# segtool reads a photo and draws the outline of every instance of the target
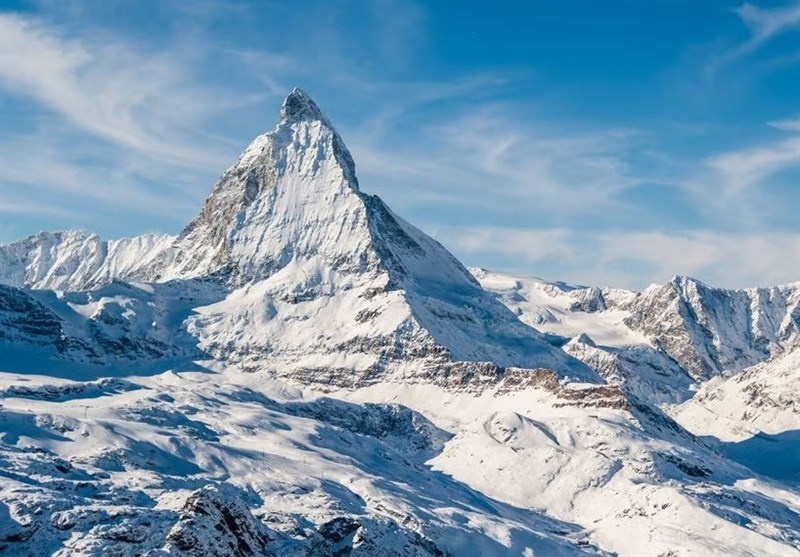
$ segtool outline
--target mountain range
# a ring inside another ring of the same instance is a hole
[[[800,283],[743,290],[719,289],[684,276],[639,292],[603,287],[584,287],[465,268],[445,247],[397,215],[378,197],[361,191],[353,158],[329,120],[304,91],[295,88],[284,101],[275,130],[257,137],[214,185],[198,215],[177,236],[151,235],[108,241],[83,231],[44,232],[0,248],[0,555],[286,556],[659,555],[800,555]]]

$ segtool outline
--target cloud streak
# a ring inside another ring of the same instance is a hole
[[[663,282],[676,274],[692,276],[716,285],[734,287],[782,284],[800,280],[796,270],[800,268],[800,235],[789,233],[728,233],[698,230],[685,230],[668,234],[650,231],[638,232],[615,231],[597,232],[583,232],[565,228],[525,229],[494,227],[437,227],[437,238],[468,262],[474,263],[501,254],[517,264],[501,268],[507,272],[527,274],[530,269],[553,268],[554,262],[560,274],[543,278],[551,280],[565,280],[580,284],[605,284],[613,286],[640,289],[653,282]]]
[[[175,131],[197,126],[209,113],[224,110],[226,102],[215,96],[213,91],[199,86],[184,70],[185,64],[167,54],[145,53],[132,44],[86,39],[71,39],[60,36],[57,31],[39,21],[12,14],[0,14],[0,75],[3,87],[13,94],[36,100],[71,122],[83,131],[160,160],[183,164],[219,165],[224,159],[219,150],[198,141],[188,142]]]
[[[747,3],[738,7],[734,12],[750,32],[750,38],[736,45],[711,58],[706,67],[706,78],[713,78],[722,67],[755,52],[767,43],[776,37],[800,26],[800,2],[793,2],[785,6],[769,8],[763,8]]]
[[[752,35],[750,40],[741,47],[744,51],[751,50],[759,45],[784,32],[800,25],[800,2],[795,2],[785,6],[768,9],[763,9],[751,4],[744,4],[737,8],[736,13],[742,21],[750,30]]]
[[[480,207],[500,213],[516,212],[524,205],[540,211],[553,211],[568,219],[613,204],[613,194],[640,182],[625,160],[637,134],[636,130],[616,129],[585,130],[524,117],[518,107],[494,102],[481,108],[473,105],[466,111],[441,121],[427,123],[418,133],[418,140],[398,145],[373,133],[365,137],[355,133],[349,141],[359,166],[359,173],[368,177],[386,197],[408,207],[438,199],[454,205]]]
[[[723,196],[729,200],[761,184],[764,180],[781,171],[800,163],[800,137],[789,137],[765,146],[747,148],[717,155],[706,160],[706,164],[717,174],[722,187]]]

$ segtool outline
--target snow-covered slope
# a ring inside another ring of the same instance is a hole
[[[439,452],[450,436],[419,414],[396,404],[356,404],[324,398],[304,398],[298,390],[260,381],[248,384],[256,376],[168,372],[152,376],[81,383],[34,376],[2,376],[4,388],[0,419],[0,553],[11,555],[98,556],[296,556],[433,557],[471,555],[598,555],[583,528],[497,501],[421,463]]]
[[[724,440],[738,440],[749,437],[758,432],[777,434],[793,430],[800,430],[800,351],[796,350],[782,356],[746,369],[726,379],[717,378],[705,383],[693,399],[676,408],[674,414],[685,425],[691,424],[690,429],[699,433],[712,434]]]
[[[204,283],[156,284],[136,284],[113,281],[95,290],[78,292],[21,289],[0,284],[0,349],[3,355],[2,365],[5,370],[47,372],[77,377],[108,373],[111,369],[120,368],[130,371],[150,368],[155,364],[204,357],[196,339],[188,334],[182,322],[193,312],[192,307],[223,295],[218,287]]]
[[[693,433],[713,439],[721,452],[761,473],[800,484],[800,350],[796,350],[748,368],[726,379],[716,378],[705,383],[693,398],[670,411],[673,417]]]
[[[602,386],[566,387],[553,380],[510,390],[502,383],[478,396],[429,384],[377,384],[353,391],[337,391],[329,398],[251,374],[206,372],[173,372],[78,382],[30,375],[1,375],[3,407],[0,411],[0,547],[10,554],[95,555],[255,555],[469,556],[476,555],[589,555],[601,553],[596,545],[623,556],[666,555],[797,556],[800,539],[800,490],[761,477],[721,456],[657,411],[628,403]]]
[[[797,447],[792,394],[796,388],[799,286],[724,292],[684,278],[639,293],[512,278],[475,270],[479,283],[445,248],[394,214],[381,200],[360,190],[353,161],[332,125],[306,94],[297,89],[286,98],[276,130],[258,137],[214,186],[199,215],[176,237],[147,236],[110,243],[80,232],[43,234],[0,248],[0,461],[0,553],[12,555],[283,556],[435,557],[589,555],[730,556],[800,556],[800,494],[794,469],[742,458],[752,439],[713,439],[695,417],[729,398],[756,414],[733,415],[727,402],[715,411],[735,421],[778,424],[782,456]],[[703,438],[686,431],[656,405],[684,401],[706,376],[726,375],[751,364],[738,383],[719,383],[720,397],[709,388],[672,413]]]

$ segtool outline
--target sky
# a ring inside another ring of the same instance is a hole
[[[254,137],[274,128],[282,99],[295,85],[304,88],[329,116],[354,156],[362,190],[381,196],[395,212],[436,238],[468,265],[552,280],[640,289],[684,274],[727,288],[800,281],[800,2],[585,0],[510,2],[313,2],[131,1],[0,1],[0,243],[8,243],[43,230],[86,228],[110,239],[152,232],[178,233],[198,211],[214,182]]]

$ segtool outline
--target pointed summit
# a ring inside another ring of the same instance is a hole
[[[280,117],[280,122],[320,121],[329,125],[328,121],[318,106],[308,95],[302,88],[295,87],[285,99],[281,108]]]

